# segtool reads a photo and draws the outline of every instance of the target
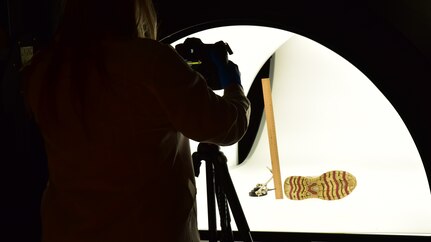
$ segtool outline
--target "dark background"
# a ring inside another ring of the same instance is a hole
[[[159,15],[160,27],[159,38],[166,42],[182,37],[193,32],[213,26],[240,24],[260,25],[279,28],[302,35],[320,43],[334,51],[352,63],[372,81],[393,105],[400,115],[412,135],[420,154],[430,183],[431,179],[431,118],[429,105],[431,101],[429,85],[431,78],[431,0],[352,0],[346,1],[296,0],[277,0],[255,1],[236,0],[202,1],[190,0],[186,1],[154,0]],[[19,47],[31,45],[37,49],[47,43],[53,32],[59,13],[59,0],[0,0],[0,104],[0,241],[40,241],[39,204],[40,195],[47,178],[45,158],[42,145],[37,129],[24,113],[17,83],[20,65]],[[268,241],[285,241],[287,237],[293,241],[352,241],[376,238],[380,241],[401,241],[424,240],[420,237],[408,236],[344,235],[278,233],[272,234],[262,233],[254,233],[256,239]],[[253,97],[253,107],[259,107],[260,98]],[[252,140],[245,138],[240,145],[247,147]]]

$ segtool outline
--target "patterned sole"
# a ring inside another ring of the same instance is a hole
[[[356,178],[351,174],[345,171],[332,170],[316,177],[302,176],[291,176],[286,178],[284,184],[284,192],[287,197],[292,200],[301,200],[311,198],[318,198],[324,200],[336,200],[341,199],[347,196],[355,189],[356,185]]]

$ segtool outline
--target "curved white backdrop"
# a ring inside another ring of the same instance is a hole
[[[234,52],[230,59],[239,65],[245,90],[248,91],[255,76],[267,59],[272,56],[272,94],[282,181],[290,175],[317,176],[331,170],[345,170],[357,177],[357,187],[350,195],[340,200],[330,201],[315,199],[296,201],[286,199],[275,199],[274,190],[264,197],[251,197],[247,194],[256,184],[265,182],[272,176],[267,168],[271,165],[265,117],[263,116],[260,128],[251,152],[241,165],[237,165],[237,146],[221,147],[229,161],[230,173],[251,231],[342,233],[400,234],[431,235],[431,195],[422,161],[413,140],[401,118],[392,105],[365,75],[339,55],[318,43],[305,37],[279,29],[254,26],[230,26],[206,30],[189,36],[201,38],[204,43],[213,43],[220,40],[228,42]],[[198,215],[199,229],[208,230],[204,164],[198,179]],[[197,144],[192,141],[193,153]],[[184,38],[172,44],[183,42]],[[235,221],[231,225],[236,229]]]

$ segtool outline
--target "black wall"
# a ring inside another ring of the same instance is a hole
[[[47,180],[47,175],[46,159],[41,138],[36,127],[27,114],[20,93],[20,75],[19,70],[21,61],[19,51],[20,46],[33,45],[37,46],[47,41],[49,37],[49,26],[48,1],[39,1],[2,0],[0,4],[0,26],[1,30],[0,51],[0,241],[23,242],[39,242],[41,233],[40,212],[39,212],[41,196]]]

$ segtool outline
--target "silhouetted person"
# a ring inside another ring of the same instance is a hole
[[[63,17],[52,45],[35,56],[25,72],[26,80],[26,99],[43,136],[49,167],[49,181],[44,194],[41,210],[44,242],[108,242],[159,241],[180,242],[200,241],[196,222],[195,183],[189,144],[189,139],[220,145],[230,145],[240,140],[248,126],[249,103],[242,90],[239,71],[233,62],[218,66],[219,71],[225,73],[223,97],[216,95],[207,85],[203,76],[190,68],[171,46],[156,41],[156,16],[151,0],[68,0],[65,6]]]

